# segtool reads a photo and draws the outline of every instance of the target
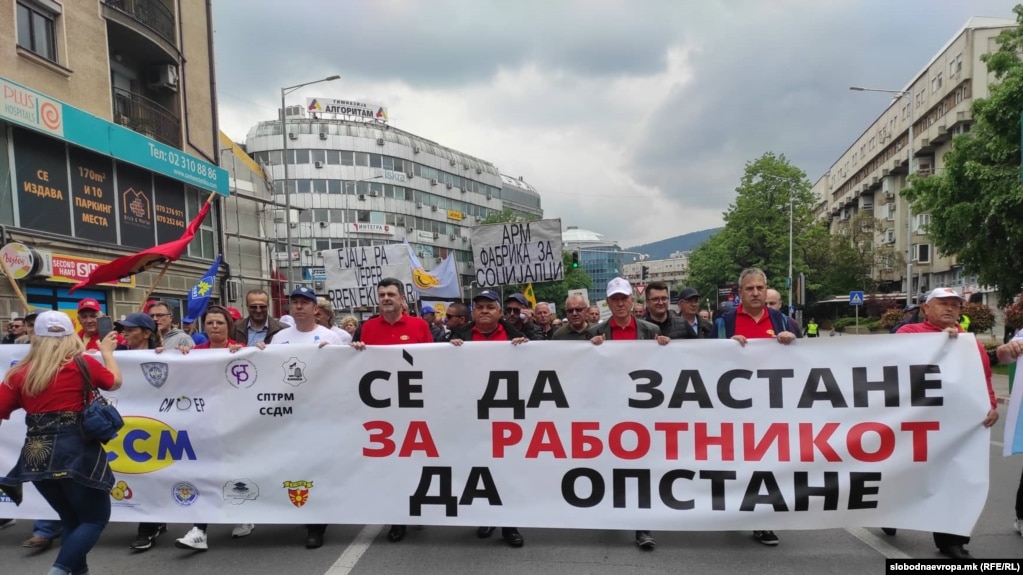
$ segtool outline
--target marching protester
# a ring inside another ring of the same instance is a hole
[[[467,323],[469,313],[468,306],[459,302],[448,304],[445,314],[445,325],[447,329],[444,341],[450,341],[453,333]]]
[[[669,288],[665,282],[655,281],[648,284],[645,294],[645,301],[646,307],[643,319],[657,326],[661,334],[673,339],[688,338],[689,329],[679,317],[669,310],[670,304]]]
[[[599,306],[595,305],[590,305],[586,312],[586,319],[589,324],[594,325],[600,322],[601,314]]]
[[[769,287],[765,296],[765,305],[769,308],[776,310],[786,318],[786,330],[796,335],[797,338],[801,338],[804,330],[800,328],[799,324],[791,317],[786,314],[782,309],[781,293]]]
[[[709,322],[709,312],[704,311],[708,317],[704,318],[699,309],[700,295],[698,291],[691,287],[686,287],[680,294],[679,299],[680,317],[682,321],[686,326],[686,334],[688,339],[705,339],[709,338],[714,326]]]
[[[504,318],[506,323],[522,333],[530,340],[537,340],[544,339],[535,323],[528,321],[530,312],[529,304],[524,295],[520,293],[514,293],[505,299]]]
[[[353,315],[347,315],[342,318],[340,322],[340,327],[354,337],[356,331],[359,326],[359,320]]]
[[[766,306],[767,284],[766,274],[758,268],[747,268],[739,274],[739,305],[723,313],[714,327],[712,338],[722,337],[735,340],[744,347],[749,339],[772,338],[783,344],[787,345],[797,338],[796,334],[788,330],[787,318],[779,311]],[[758,530],[753,532],[754,537],[764,545],[775,546],[779,544],[779,538],[772,530]]]
[[[157,302],[150,305],[147,312],[156,324],[160,335],[163,347],[177,349],[184,348],[191,349],[195,344],[191,337],[182,330],[178,328],[174,327],[174,319],[172,311],[166,303],[162,302]]]
[[[37,317],[28,354],[9,371],[0,387],[0,420],[9,419],[13,411],[20,408],[26,411],[27,437],[17,465],[0,480],[0,489],[17,504],[22,502],[22,483],[30,481],[59,516],[63,530],[63,543],[50,571],[49,575],[85,574],[89,572],[87,557],[109,521],[111,509],[109,491],[113,488],[114,478],[100,441],[84,435],[81,428],[81,413],[90,387],[105,391],[120,389],[122,377],[113,353],[117,343],[116,334],[109,333],[99,345],[103,364],[86,354],[83,342],[76,334],[70,318],[60,311],[44,311]],[[50,453],[41,461],[32,449],[41,443],[50,446]]]
[[[339,337],[344,344],[350,344],[352,341],[352,334],[339,327],[334,324],[334,319],[333,306],[329,299],[322,297],[317,297],[316,321],[320,325],[329,329],[339,336]]]
[[[711,313],[708,309],[703,309],[699,311],[698,316],[704,321],[711,323]],[[680,308],[681,306],[681,300],[680,302]]]
[[[947,333],[949,338],[955,338],[964,331],[959,323],[962,306],[967,300],[953,289],[945,287],[939,287],[931,291],[926,297],[920,307],[923,321],[902,326],[897,330],[896,334],[915,333]],[[933,532],[933,540],[940,553],[952,559],[969,559],[973,557],[964,546],[970,542],[970,537],[945,533]],[[995,424],[999,417],[996,398],[991,379],[992,375],[989,357],[982,343],[978,340],[977,345],[984,371],[984,376],[990,402],[990,410],[981,423],[985,427],[989,428]],[[1018,357],[1023,347],[1007,344],[998,348],[998,360]],[[883,528],[884,532],[889,535],[894,535],[897,530],[890,528]]]
[[[511,314],[506,312],[504,319],[501,314],[500,296],[491,289],[480,291],[473,299],[473,320],[453,332],[450,342],[456,346],[461,346],[466,342],[489,341],[510,341],[512,345],[519,345],[530,340],[509,321],[505,320]],[[502,527],[502,538],[513,548],[524,547],[524,538],[516,527]],[[477,529],[477,538],[490,538],[496,530],[495,526],[482,526]],[[525,298],[520,301],[513,296],[505,302],[516,302],[524,306]]]
[[[235,353],[246,345],[229,338],[229,334],[233,333],[234,321],[227,309],[217,305],[210,305],[203,315],[201,320],[208,338],[207,342],[197,345],[193,348],[197,350],[212,349],[228,349],[230,353]],[[208,550],[207,524],[196,524],[182,537],[176,540],[175,544],[176,548],[200,551]],[[250,535],[255,528],[255,524],[241,524],[232,529],[232,538],[240,538]],[[177,349],[185,354],[189,353],[189,348],[183,346]]]
[[[543,340],[550,340],[553,335],[555,329],[553,325],[553,318],[549,304],[540,301],[534,308],[534,322],[537,328],[539,334]]]
[[[242,321],[236,321],[234,327],[231,338],[250,347],[269,340],[276,333],[285,327],[280,321],[269,315],[269,296],[263,289],[253,289],[246,293],[246,305],[249,315]]]
[[[608,283],[606,291],[607,302],[612,314],[608,320],[590,328],[589,333],[593,345],[601,345],[604,341],[651,340],[655,340],[661,345],[666,345],[671,339],[662,333],[657,325],[637,318],[630,311],[634,310],[633,288],[628,281],[620,277],[615,277]],[[649,530],[636,530],[635,535],[635,543],[642,550],[653,550],[657,543]]]
[[[17,338],[25,334],[25,323],[23,319],[19,318],[14,318],[8,323],[7,333],[0,342],[3,344],[14,344]]]
[[[265,349],[267,345],[306,344],[315,344],[321,348],[327,345],[345,345],[338,335],[329,329],[317,323],[316,319],[317,307],[317,297],[314,291],[306,286],[302,285],[295,288],[290,295],[289,304],[289,310],[294,321],[295,326],[284,328],[269,336],[265,342],[260,342],[255,345],[260,349]],[[315,549],[323,546],[326,525],[316,524],[307,524],[306,549]],[[233,333],[239,333],[237,327]]]
[[[558,329],[552,335],[551,340],[589,340],[588,330],[591,325],[586,319],[589,306],[585,299],[580,295],[570,295],[566,300],[564,309],[567,316],[567,321]]]
[[[646,308],[642,303],[636,302],[632,308],[632,313],[633,317],[639,319],[645,319],[646,312]]]
[[[432,324],[427,324],[426,319],[413,317],[404,312],[405,299],[402,282],[395,278],[384,278],[377,284],[377,295],[380,314],[365,321],[359,333],[359,338],[350,345],[359,350],[364,350],[367,345],[396,345],[430,343],[437,341],[431,330]],[[407,525],[392,525],[387,534],[390,542],[399,542],[407,535]],[[427,309],[433,312],[431,307],[424,306],[424,316]]]
[[[32,312],[27,314],[24,318],[25,329],[23,334],[15,339],[14,344],[26,344],[30,343],[33,332],[35,320],[38,316],[38,312]]]
[[[431,306],[425,304],[422,308],[422,318],[428,325],[432,335],[434,342],[442,342],[446,341],[446,334],[443,326],[437,323],[436,319],[436,310]]]
[[[77,320],[81,327],[77,334],[84,343],[86,350],[91,351],[99,351],[99,343],[97,318],[102,314],[101,306],[97,300],[90,298],[86,298],[79,301],[77,308]]]
[[[162,347],[162,343],[156,323],[148,313],[138,312],[127,315],[125,319],[114,323],[115,328],[125,343],[116,346],[118,351],[129,351],[156,350]],[[139,523],[136,539],[129,545],[131,549],[137,551],[145,551],[152,548],[159,536],[166,532],[167,523]]]

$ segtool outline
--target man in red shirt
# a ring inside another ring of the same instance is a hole
[[[921,323],[908,324],[899,328],[895,333],[933,333],[942,332],[947,333],[949,338],[955,338],[963,331],[958,321],[965,298],[950,288],[941,287],[933,290],[929,293],[921,307],[924,319]],[[970,543],[970,537],[944,533],[934,532],[933,539],[940,553],[954,559],[968,559],[972,557],[964,545]],[[984,371],[984,375],[990,402],[990,409],[982,423],[986,427],[994,426],[999,417],[995,395],[991,382],[991,370],[989,357],[983,345],[977,340],[977,345]],[[895,529],[885,528],[884,533],[891,535],[895,534]],[[998,355],[1007,357],[1012,354],[1003,353],[1001,347]]]
[[[366,320],[356,333],[351,345],[361,351],[368,345],[395,345],[433,343],[434,339],[429,324],[423,319],[406,314],[404,310],[405,299],[402,282],[394,278],[384,278],[378,283],[377,292],[380,315]],[[392,525],[388,533],[388,539],[392,542],[399,542],[407,535],[407,525]]]

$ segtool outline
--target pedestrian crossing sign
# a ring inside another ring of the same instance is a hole
[[[851,291],[849,295],[849,301],[850,305],[857,306],[862,306],[864,302],[864,291]]]

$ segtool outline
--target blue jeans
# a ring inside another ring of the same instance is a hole
[[[62,530],[62,525],[60,520],[36,520],[34,523],[33,531],[32,535],[52,540],[60,537]]]
[[[87,487],[71,479],[33,481],[34,486],[58,514],[64,531],[63,542],[53,566],[76,575],[88,572],[86,558],[89,551],[94,547],[110,518],[111,506],[109,494],[101,490]]]

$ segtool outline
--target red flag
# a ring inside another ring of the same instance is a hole
[[[131,276],[164,263],[177,260],[184,252],[210,210],[212,202],[207,200],[180,239],[152,247],[135,254],[119,258],[108,263],[95,268],[89,276],[69,289],[70,294],[80,288],[107,282],[113,282],[125,277]]]

